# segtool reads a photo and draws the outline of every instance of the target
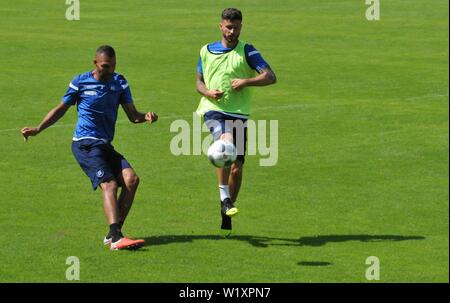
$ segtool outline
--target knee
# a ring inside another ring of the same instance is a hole
[[[230,142],[232,143],[233,141],[233,135],[230,133],[227,132],[223,133],[220,137],[220,139],[225,141]]]
[[[242,174],[243,168],[242,163],[239,162],[235,162],[232,166],[230,171],[231,175],[236,176],[241,176]]]
[[[135,174],[130,174],[126,176],[125,175],[124,180],[125,184],[127,188],[137,188],[139,184],[140,180],[140,178]]]
[[[103,191],[108,192],[112,192],[117,191],[118,185],[116,181],[114,180],[110,180],[112,181],[109,181],[101,183],[101,187]]]

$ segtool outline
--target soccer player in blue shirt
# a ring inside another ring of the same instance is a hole
[[[116,64],[115,50],[110,46],[104,45],[97,49],[94,61],[95,69],[77,76],[71,81],[61,103],[51,110],[37,127],[24,127],[21,131],[26,141],[29,136],[35,136],[59,120],[72,105],[77,105],[78,117],[72,144],[72,151],[77,161],[83,170],[90,179],[94,190],[99,186],[103,193],[103,205],[106,218],[109,224],[109,233],[104,239],[104,245],[110,245],[110,250],[127,249],[135,249],[144,246],[144,240],[134,240],[124,237],[121,230],[128,213],[132,205],[139,182],[139,178],[127,160],[110,145],[114,136],[119,104],[123,108],[131,123],[154,122],[159,118],[154,112],[141,113],[135,107],[127,80],[121,75],[114,72]],[[122,188],[119,198],[117,198],[118,186]]]

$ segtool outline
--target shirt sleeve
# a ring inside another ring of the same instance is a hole
[[[133,103],[133,101],[130,88],[128,83],[126,79],[122,76],[120,76],[119,81],[119,83],[121,87],[121,91],[120,98],[119,100],[120,104]]]
[[[246,44],[245,47],[245,53],[247,61],[250,67],[258,72],[260,72],[263,68],[268,67],[269,67],[269,64],[265,61],[261,55],[258,50],[256,50],[254,46],[250,44]]]
[[[197,73],[202,74],[203,74],[202,61],[200,55],[198,59],[197,69]]]
[[[69,84],[68,88],[62,99],[62,102],[67,105],[75,105],[79,98],[79,76],[76,76]]]

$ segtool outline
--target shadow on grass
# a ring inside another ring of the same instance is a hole
[[[298,262],[297,265],[302,266],[327,266],[332,265],[332,263],[323,261],[300,261],[302,262]]]
[[[416,240],[422,240],[426,238],[422,236],[383,235],[323,235],[311,237],[302,237],[298,239],[280,238],[267,237],[243,235],[232,235],[227,238],[217,235],[171,235],[153,236],[145,238],[146,246],[166,245],[176,243],[190,243],[196,240],[225,241],[229,241],[234,240],[246,242],[255,247],[264,248],[270,246],[322,246],[328,243],[335,243],[352,241],[369,242],[392,242]]]
[[[327,235],[311,237],[303,237],[299,239],[300,246],[322,246],[328,243],[333,242],[345,242],[349,241],[372,242],[382,242],[389,241],[394,242],[412,240],[423,240],[426,238],[422,236],[413,236],[391,235],[363,235]]]

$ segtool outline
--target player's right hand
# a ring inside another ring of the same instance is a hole
[[[39,132],[40,131],[36,128],[29,127],[25,127],[21,129],[21,132],[24,138],[24,141],[27,141],[28,137],[31,136],[36,136]]]
[[[224,92],[219,90],[208,90],[208,97],[214,99],[214,100],[218,100],[223,96]]]

